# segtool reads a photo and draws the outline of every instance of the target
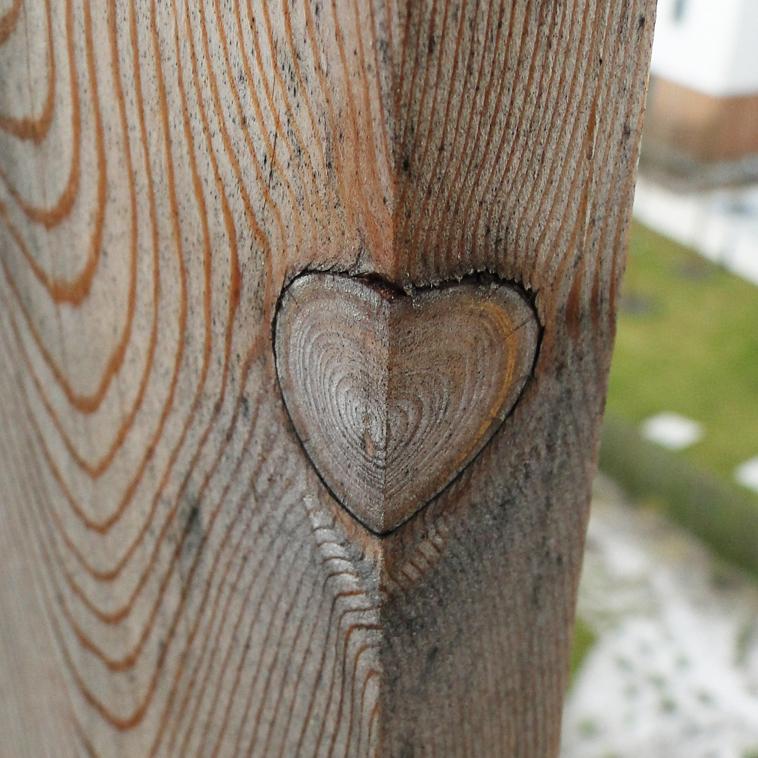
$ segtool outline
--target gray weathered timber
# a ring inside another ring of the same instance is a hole
[[[654,0],[343,1],[5,0],[0,7],[0,738],[1,755],[556,756],[576,589],[625,248],[653,27]],[[280,390],[274,346],[277,305],[296,276],[320,270],[351,277],[370,275],[411,294],[482,276],[513,285],[532,303],[540,334],[536,362],[516,404],[464,469],[409,519],[382,537],[365,528],[332,495],[301,445]]]

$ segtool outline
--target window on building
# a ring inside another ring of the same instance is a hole
[[[686,12],[688,3],[687,0],[674,0],[673,9],[673,18],[675,22],[683,22]]]

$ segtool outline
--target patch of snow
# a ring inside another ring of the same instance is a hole
[[[562,758],[742,758],[758,750],[758,587],[741,574],[716,563],[701,544],[656,513],[628,506],[613,485],[601,479],[593,501],[583,575],[579,593],[578,614],[598,635],[570,690],[564,715]]]
[[[758,284],[758,185],[693,192],[676,191],[656,183],[641,175],[637,181],[634,204],[634,215],[644,224],[677,241],[692,248],[705,257],[721,265],[752,283]]]
[[[641,426],[642,435],[649,440],[669,449],[680,450],[690,446],[702,438],[703,432],[700,424],[684,416],[671,412],[663,412],[647,419]]]
[[[738,466],[734,475],[737,482],[746,487],[758,492],[758,456],[756,456]]]

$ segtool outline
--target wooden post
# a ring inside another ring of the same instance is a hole
[[[654,17],[654,0],[343,0],[4,1],[0,9],[0,747],[1,755],[556,756],[578,576],[624,256]]]

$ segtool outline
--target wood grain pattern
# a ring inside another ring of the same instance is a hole
[[[0,755],[555,756],[574,603],[625,245],[653,24],[654,0],[303,0],[103,0],[0,0]],[[512,414],[463,474],[414,518],[384,538],[369,534],[335,501],[314,471],[290,426],[278,388],[271,337],[277,301],[287,284],[305,270],[379,276],[398,287],[425,287],[485,271],[532,294],[543,334],[534,374]]]
[[[332,493],[360,521],[377,534],[386,534],[406,521],[450,483],[479,452],[515,405],[534,366],[540,328],[530,304],[514,288],[501,284],[469,281],[405,294],[379,282],[332,275],[309,274],[296,279],[286,290],[277,315],[275,347],[278,377],[288,411],[303,447]]]

